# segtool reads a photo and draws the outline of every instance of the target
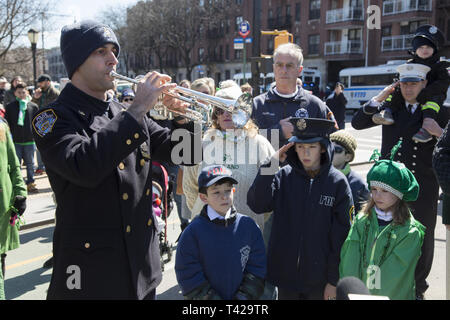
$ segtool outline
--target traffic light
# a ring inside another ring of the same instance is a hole
[[[286,30],[281,30],[281,31],[274,29],[276,30],[270,31],[261,31],[262,36],[263,35],[275,35],[274,42],[274,51],[278,46],[282,44],[289,43],[293,43],[293,35]],[[261,54],[261,57],[265,57],[269,58],[273,56],[271,55],[267,55]]]
[[[274,49],[276,50],[279,45],[291,42],[292,44],[293,40],[293,35],[289,33],[285,32],[286,33],[281,33],[274,38]]]

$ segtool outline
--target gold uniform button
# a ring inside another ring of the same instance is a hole
[[[123,162],[122,161],[119,165],[119,169],[122,170],[124,170],[125,166]]]
[[[153,222],[151,218],[148,220],[148,221],[147,225],[150,226],[151,226]]]
[[[140,165],[143,166],[145,166],[145,161],[146,163],[145,159],[141,159],[140,161]]]
[[[140,137],[138,133],[135,133],[134,136],[135,139],[139,139],[139,137]]]
[[[132,141],[129,139],[127,139],[126,142],[127,145],[131,145]]]
[[[150,189],[147,189],[146,194],[148,197],[150,194]]]
[[[129,224],[126,228],[126,233],[130,233],[131,231],[131,227]]]
[[[127,200],[129,197],[127,193],[124,193],[122,197],[124,199],[122,200]]]
[[[90,247],[90,243],[88,242],[86,242],[85,245],[84,245],[86,249],[89,249]]]

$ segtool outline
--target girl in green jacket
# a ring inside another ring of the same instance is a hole
[[[21,174],[19,161],[16,155],[14,146],[9,129],[4,120],[0,119],[0,255],[1,259],[0,282],[0,301],[5,299],[3,282],[5,269],[5,259],[7,251],[15,249],[19,247],[19,240],[18,223],[16,223],[17,215],[22,215],[26,207],[26,202],[27,190]]]
[[[401,140],[392,150],[390,160],[377,160],[367,175],[367,180],[371,193],[371,197],[357,216],[346,239],[341,250],[340,277],[354,276],[362,280],[366,285],[372,295],[386,296],[393,300],[410,300],[415,299],[415,282],[414,277],[416,265],[421,253],[421,247],[423,242],[425,227],[419,222],[414,219],[408,207],[407,202],[416,200],[418,196],[419,186],[412,172],[402,164],[392,160],[401,143]]]

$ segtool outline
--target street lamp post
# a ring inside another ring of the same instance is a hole
[[[39,35],[39,32],[33,29],[30,29],[27,34],[30,41],[32,50],[33,66],[33,83],[36,88],[37,83],[36,82],[36,47]]]

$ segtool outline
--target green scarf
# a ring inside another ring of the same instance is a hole
[[[343,173],[343,174],[347,176],[350,173],[351,169],[349,163],[347,163],[345,167],[342,169],[339,170]]]
[[[28,97],[24,100],[20,99],[16,97],[16,100],[19,101],[19,109],[18,120],[17,124],[20,126],[23,126],[24,124],[24,120],[26,115],[27,105],[30,100],[31,99],[27,96]]]

